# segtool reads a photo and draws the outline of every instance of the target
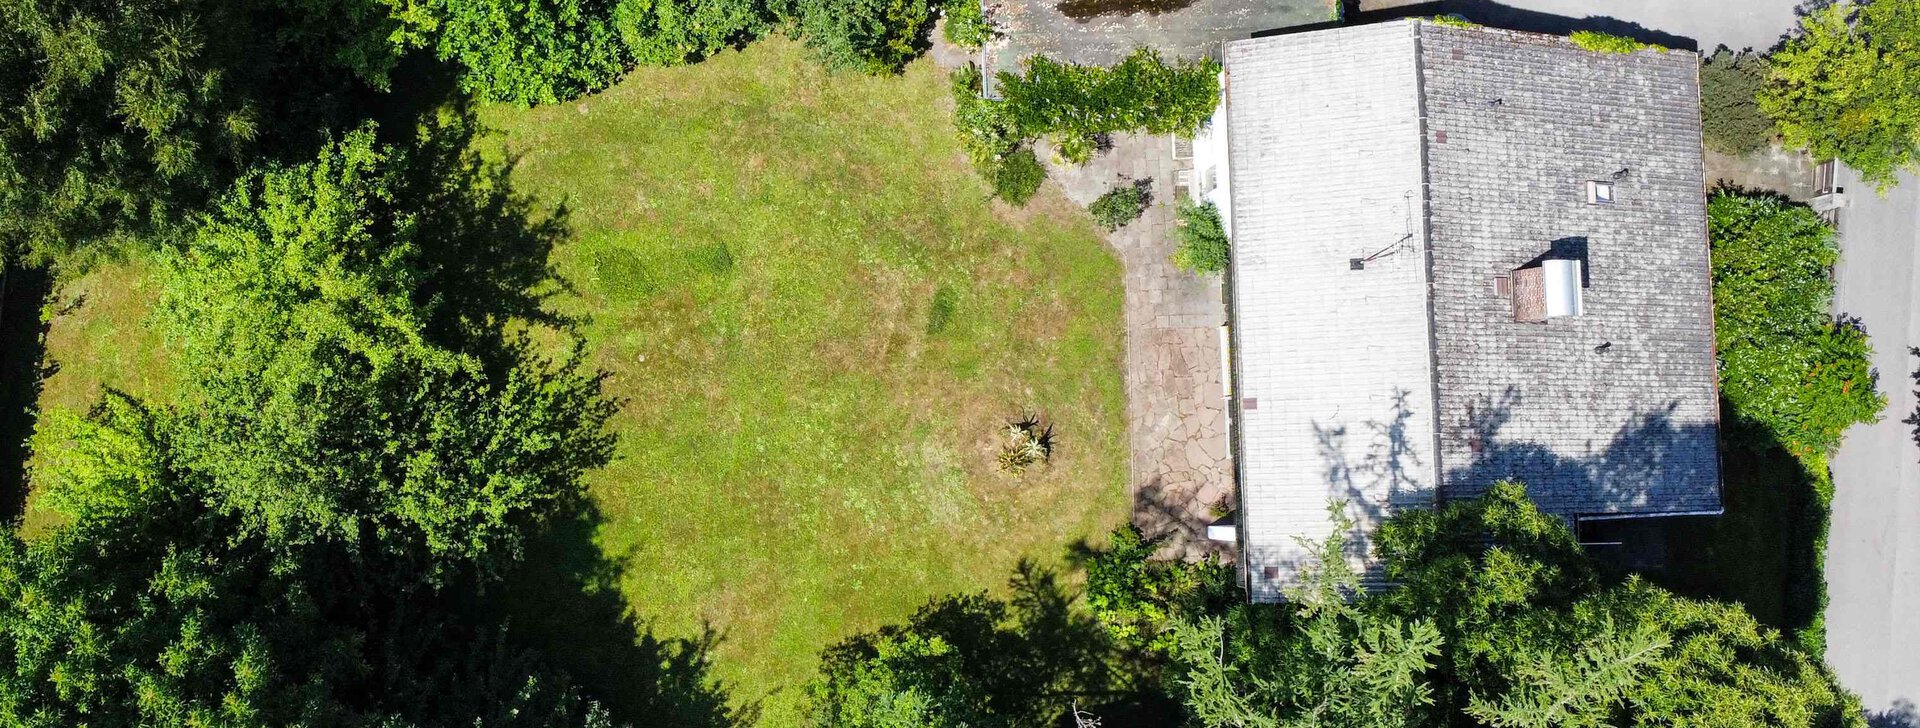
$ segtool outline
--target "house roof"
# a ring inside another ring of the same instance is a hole
[[[1231,168],[1235,356],[1244,549],[1255,599],[1277,599],[1304,553],[1295,538],[1326,538],[1328,499],[1346,499],[1358,528],[1346,537],[1356,564],[1377,580],[1364,535],[1396,509],[1474,495],[1502,478],[1523,480],[1542,508],[1564,516],[1697,512],[1718,510],[1717,409],[1695,55],[1683,52],[1594,53],[1552,36],[1401,21],[1228,43],[1225,121]],[[1590,203],[1589,181],[1611,184],[1613,203]],[[1581,315],[1544,317],[1549,304]]]

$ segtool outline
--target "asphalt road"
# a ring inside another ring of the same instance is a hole
[[[1920,289],[1920,179],[1905,174],[1897,188],[1880,198],[1848,170],[1842,179],[1853,200],[1840,216],[1842,257],[1837,267],[1836,312],[1859,317],[1875,348],[1874,362],[1890,404],[1881,423],[1853,427],[1832,462],[1836,491],[1825,572],[1831,602],[1827,608],[1828,660],[1844,684],[1859,693],[1871,713],[1897,711],[1904,700],[1908,719],[1920,697],[1920,586],[1920,446],[1914,443],[1913,427],[1900,421],[1916,411],[1915,383],[1909,376],[1920,362],[1907,351],[1920,344],[1920,315],[1915,291]]]

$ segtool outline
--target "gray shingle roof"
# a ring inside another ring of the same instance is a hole
[[[1226,127],[1231,158],[1235,363],[1238,393],[1259,403],[1238,413],[1244,549],[1255,599],[1275,599],[1301,555],[1293,537],[1324,538],[1328,497],[1348,498],[1362,534],[1395,508],[1447,498],[1472,496],[1503,477],[1523,480],[1541,507],[1564,516],[1712,511],[1718,508],[1717,410],[1695,56],[1685,52],[1593,53],[1558,37],[1404,21],[1227,43]],[[1514,301],[1496,291],[1495,277],[1538,265],[1548,257],[1582,261],[1584,315],[1516,322]],[[1589,203],[1589,181],[1612,183],[1614,203]],[[1390,250],[1353,271],[1349,260]],[[1371,567],[1355,534],[1356,564]]]
[[[1234,343],[1237,388],[1243,555],[1253,566],[1252,591],[1256,599],[1274,599],[1305,553],[1296,538],[1325,539],[1332,530],[1326,509],[1330,498],[1346,499],[1360,528],[1350,539],[1356,554],[1365,552],[1364,536],[1393,505],[1431,502],[1434,485],[1432,380],[1425,281],[1420,127],[1414,37],[1404,25],[1381,25],[1227,44],[1230,100],[1227,113],[1232,203]],[[1351,271],[1349,260],[1385,250],[1361,271]],[[1265,578],[1265,566],[1275,566],[1278,578]]]

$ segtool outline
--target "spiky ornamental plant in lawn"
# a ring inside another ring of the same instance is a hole
[[[1002,471],[1011,475],[1018,475],[1030,468],[1044,463],[1050,458],[1054,444],[1052,426],[1042,426],[1036,416],[1030,415],[1006,426],[1004,433],[1006,439],[997,457],[997,464]]]

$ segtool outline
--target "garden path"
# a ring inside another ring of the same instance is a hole
[[[1161,556],[1191,560],[1231,553],[1233,544],[1207,540],[1205,527],[1235,507],[1233,469],[1229,451],[1229,426],[1222,384],[1221,328],[1226,319],[1221,275],[1195,276],[1170,263],[1175,244],[1176,173],[1193,165],[1187,160],[1175,160],[1170,139],[1166,135],[1115,134],[1112,148],[1080,166],[1057,165],[1043,142],[1037,150],[1053,180],[1073,202],[1085,206],[1110,189],[1144,180],[1151,182],[1151,204],[1139,219],[1106,236],[1123,263],[1128,335],[1126,374],[1131,443],[1134,521],[1147,535],[1166,538]]]

